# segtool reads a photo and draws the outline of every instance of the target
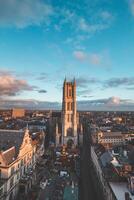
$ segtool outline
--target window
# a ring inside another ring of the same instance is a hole
[[[72,128],[68,128],[67,131],[67,136],[73,136],[73,129]]]
[[[67,109],[69,112],[70,105],[69,101],[67,104]]]
[[[73,124],[73,115],[70,115],[70,119]]]
[[[3,192],[3,188],[0,188],[0,196],[2,196]]]
[[[14,178],[13,176],[10,180],[10,189],[14,184]]]
[[[72,91],[73,90],[69,89],[69,97],[73,96],[72,95]]]
[[[13,174],[15,170],[14,167],[11,167],[11,176]]]
[[[68,123],[70,121],[70,117],[68,113]]]
[[[71,110],[73,110],[73,103],[71,103]]]
[[[19,172],[17,175],[17,179],[19,179]]]
[[[26,164],[26,155],[24,158],[24,164]]]
[[[21,166],[23,166],[23,158],[21,161]]]

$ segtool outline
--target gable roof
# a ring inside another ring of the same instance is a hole
[[[11,148],[1,153],[3,159],[6,165],[8,165],[12,163],[15,159],[15,147],[11,147]]]
[[[24,135],[25,135],[25,131],[11,130],[6,130],[0,129],[0,151],[5,151],[11,148],[11,147],[15,147],[15,158],[16,158],[19,152],[19,150],[23,141]]]

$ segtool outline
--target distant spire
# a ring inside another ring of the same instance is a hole
[[[27,130],[29,130],[29,126],[27,122],[26,129]]]

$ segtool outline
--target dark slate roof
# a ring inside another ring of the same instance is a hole
[[[14,146],[15,146],[16,158],[19,152],[20,147],[23,141],[24,136],[25,132],[26,131],[10,130],[6,130],[0,129],[0,151],[3,151],[1,150],[5,151]]]
[[[15,158],[15,147],[10,148],[9,150],[5,151],[2,153],[2,157],[3,157],[5,162],[6,162],[7,165],[11,164],[14,160]]]
[[[61,118],[61,111],[56,111],[58,112],[54,111],[52,113],[52,117],[57,117]]]

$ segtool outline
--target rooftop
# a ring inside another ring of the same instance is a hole
[[[121,200],[125,199],[125,192],[129,193],[130,196],[132,200],[134,200],[134,196],[132,196],[127,187],[127,183],[123,182],[110,182],[110,185],[117,199],[117,200]]]
[[[18,155],[20,146],[21,146],[22,142],[24,137],[25,131],[12,130],[8,130],[0,129],[0,151],[5,151],[11,148],[11,147],[15,147],[16,156]]]

